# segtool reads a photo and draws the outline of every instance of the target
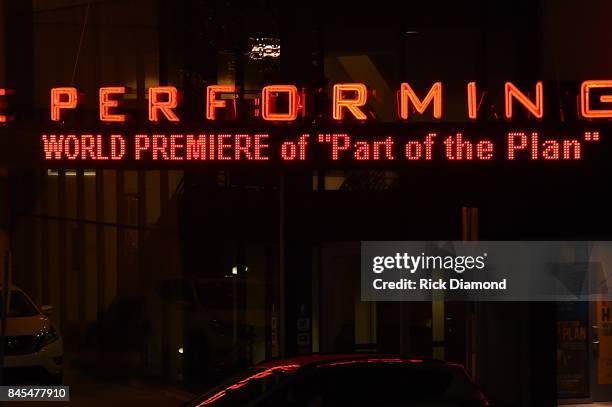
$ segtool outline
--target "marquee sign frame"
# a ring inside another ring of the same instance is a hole
[[[207,87],[201,123],[182,122],[180,112],[181,94],[175,86],[162,86],[149,88],[146,120],[131,120],[122,107],[121,98],[128,90],[122,86],[100,87],[98,98],[98,123],[78,124],[74,117],[82,96],[75,87],[57,87],[50,90],[49,120],[45,123],[28,124],[16,122],[6,112],[12,90],[0,88],[0,156],[0,162],[7,166],[37,166],[53,168],[181,168],[243,166],[267,167],[281,164],[297,167],[318,167],[369,166],[392,167],[447,162],[493,163],[542,162],[584,162],[589,156],[597,160],[609,150],[606,140],[612,117],[612,80],[588,80],[582,82],[576,94],[578,111],[569,122],[544,121],[545,105],[543,82],[536,82],[532,92],[521,90],[511,82],[504,83],[504,118],[496,121],[479,121],[479,111],[485,94],[478,92],[476,81],[466,84],[466,122],[453,123],[443,122],[443,83],[435,82],[424,96],[419,96],[408,83],[402,83],[397,92],[397,122],[378,123],[366,106],[372,91],[363,83],[333,84],[327,120],[312,117],[308,105],[314,95],[293,85],[267,85],[254,101],[249,124],[237,117],[239,99],[234,85],[211,85]],[[415,122],[413,116],[431,113],[432,122]],[[523,116],[517,118],[519,108]]]

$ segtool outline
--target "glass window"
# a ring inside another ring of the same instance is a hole
[[[20,291],[12,290],[9,295],[8,317],[27,317],[39,315],[38,311],[32,302],[22,293]],[[3,304],[3,295],[0,291],[0,304]],[[0,316],[3,311],[3,307],[0,307]]]

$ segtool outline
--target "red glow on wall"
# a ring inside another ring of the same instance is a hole
[[[51,99],[50,103],[51,111],[51,121],[61,121],[61,111],[64,109],[75,109],[77,106],[78,97],[77,94],[77,89],[73,87],[59,87],[51,89]]]
[[[543,86],[542,82],[537,82],[535,89],[535,101],[530,100],[528,96],[521,92],[515,85],[510,82],[505,82],[505,117],[508,119],[512,119],[513,115],[513,106],[512,102],[514,98],[521,104],[535,117],[539,119],[543,119],[544,111]]]
[[[123,114],[117,114],[111,112],[111,108],[115,108],[119,106],[119,101],[110,98],[115,95],[122,95],[126,93],[126,88],[121,86],[115,87],[103,87],[99,89],[99,116],[101,121],[112,122],[125,122],[127,117]]]
[[[2,97],[2,99],[0,99],[0,108],[4,108],[6,107],[6,103],[3,99],[3,97],[8,96],[6,95],[12,94],[12,90],[4,88],[0,88],[0,97]],[[6,123],[12,120],[12,117],[1,114],[0,115],[0,123]]]
[[[178,92],[177,88],[170,86],[166,86],[164,87],[153,87],[149,88],[149,106],[148,108],[149,120],[153,122],[158,122],[160,119],[160,113],[169,121],[176,122],[180,121],[178,117],[173,110],[178,106]]]
[[[612,109],[596,109],[591,107],[590,98],[590,93],[592,89],[603,88],[608,88],[612,93],[612,80],[590,80],[584,81],[581,85],[580,98],[581,103],[580,104],[582,118],[612,118]],[[601,95],[599,99],[600,103],[608,103],[612,104],[612,94],[608,95]]]
[[[365,84],[359,83],[344,83],[342,84],[335,84],[333,87],[332,114],[333,119],[339,121],[344,119],[345,111],[349,111],[356,119],[364,121],[367,120],[367,115],[359,108],[364,106],[367,102],[367,88]],[[354,97],[346,96],[352,93]]]
[[[442,82],[435,82],[423,100],[418,97],[408,83],[402,83],[400,87],[399,115],[401,119],[408,120],[410,107],[411,105],[418,114],[423,114],[431,103],[433,102],[433,117],[439,120],[442,116]]]

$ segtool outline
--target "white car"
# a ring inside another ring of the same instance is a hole
[[[9,298],[8,317],[6,321],[5,353],[4,360],[4,381],[13,384],[61,384],[63,380],[63,344],[60,334],[52,324],[49,317],[53,311],[53,306],[43,306],[38,308],[30,298],[23,291],[16,287],[11,287]],[[3,298],[2,290],[0,285],[0,302]],[[0,314],[3,309],[0,305]]]

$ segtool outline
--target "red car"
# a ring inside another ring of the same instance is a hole
[[[359,355],[315,355],[276,360],[259,364],[247,372],[191,401],[188,405],[206,407],[236,406],[279,407],[367,406],[456,407],[485,407],[491,404],[475,384],[470,380],[462,366],[432,359],[379,355]]]

